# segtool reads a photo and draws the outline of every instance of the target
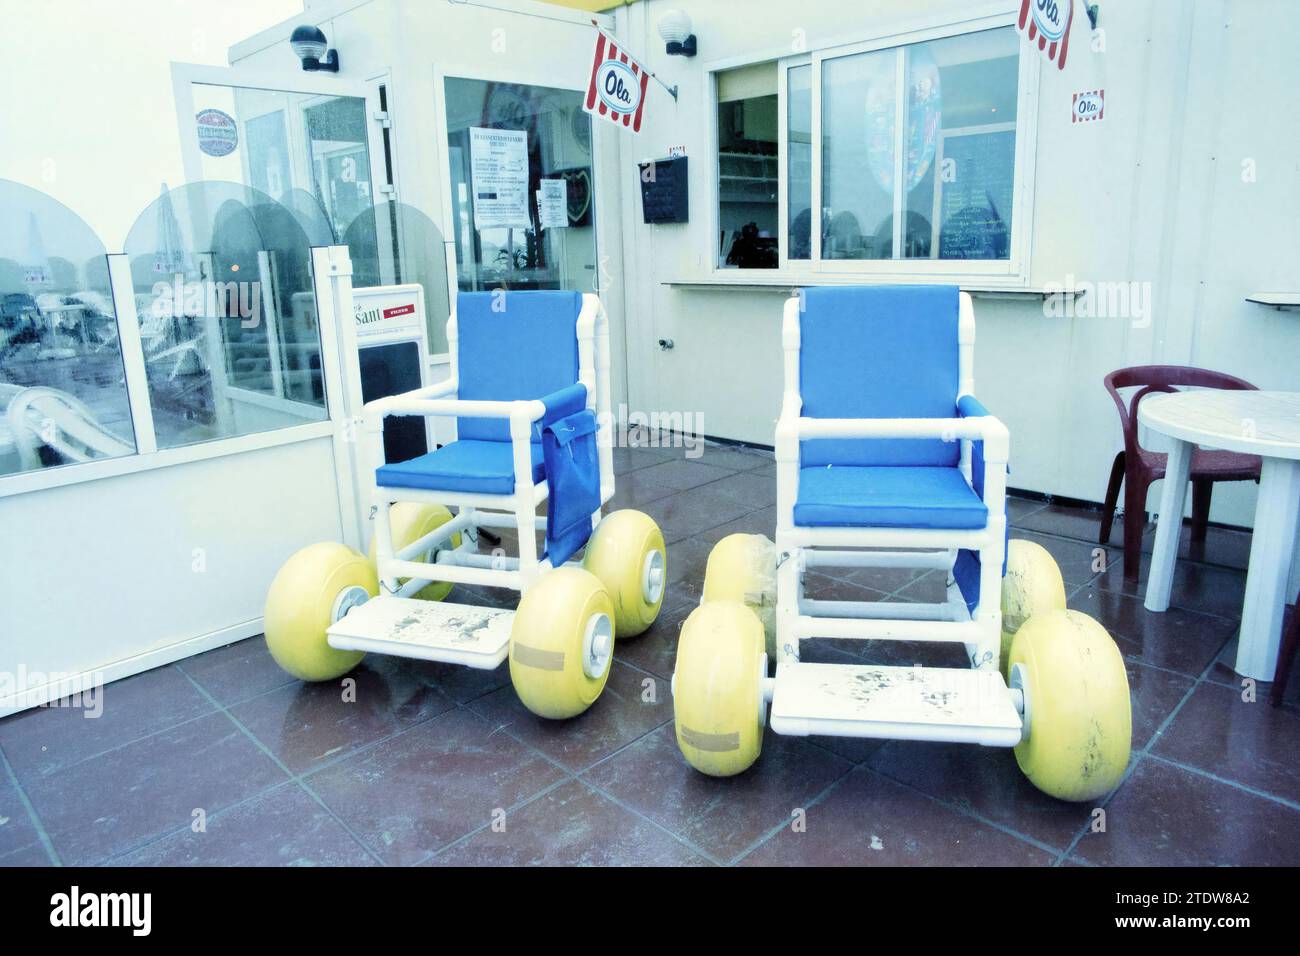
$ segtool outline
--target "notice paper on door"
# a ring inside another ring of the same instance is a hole
[[[528,174],[527,133],[521,130],[505,130],[470,127],[471,171],[475,229],[526,227],[530,225],[528,205]]]
[[[567,182],[562,179],[542,179],[536,194],[539,216],[539,223],[542,228],[562,228],[568,226],[567,200]]]

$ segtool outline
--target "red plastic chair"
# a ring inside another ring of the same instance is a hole
[[[1138,403],[1149,394],[1178,392],[1177,386],[1184,386],[1238,390],[1256,390],[1256,386],[1231,375],[1193,367],[1153,365],[1119,369],[1107,375],[1103,381],[1119,412],[1123,428],[1125,448],[1114,459],[1102,514],[1099,541],[1103,545],[1109,542],[1121,483],[1125,492],[1124,519],[1124,576],[1131,579],[1138,578],[1148,489],[1151,483],[1165,476],[1167,454],[1146,450],[1138,444]],[[1193,450],[1190,477],[1192,485],[1192,542],[1204,542],[1214,483],[1220,481],[1259,480],[1261,461],[1258,456],[1199,448]],[[1132,387],[1139,388],[1127,405],[1118,390]]]

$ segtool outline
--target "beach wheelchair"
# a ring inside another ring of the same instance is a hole
[[[973,358],[975,327],[971,298],[952,286],[807,288],[786,302],[783,327],[785,389],[776,431],[777,519],[775,544],[762,535],[732,535],[718,542],[708,559],[702,602],[682,626],[673,682],[676,737],[686,761],[705,774],[725,776],[743,772],[759,757],[767,718],[776,733],[959,742],[1014,748],[1019,767],[1039,789],[1062,800],[1094,800],[1117,786],[1130,759],[1131,713],[1125,662],[1110,635],[1090,617],[1065,608],[1064,584],[1051,555],[1032,541],[1008,541],[1005,504],[1009,430],[974,397]],[[817,600],[805,596],[804,574],[823,567],[941,568],[947,575],[946,601],[932,604]],[[968,669],[802,661],[801,641],[813,638],[960,643],[970,661]]]
[[[598,296],[556,291],[461,293],[447,327],[452,362],[450,379],[429,387],[365,404],[363,449],[374,466],[371,492],[374,532],[369,557],[338,543],[315,544],[295,553],[276,575],[267,599],[264,628],[270,653],[285,670],[304,681],[332,680],[352,669],[367,651],[493,670],[509,657],[510,678],[522,702],[540,717],[565,718],[581,713],[597,699],[608,677],[615,639],[635,636],[653,624],[668,581],[663,535],[650,517],[636,511],[600,512],[614,492],[610,406],[610,352],[606,317]],[[388,416],[444,416],[456,419],[456,439],[425,455],[403,462],[386,462],[382,428]],[[523,594],[516,610],[446,602],[454,584],[509,588]],[[479,552],[480,529],[511,529],[518,535],[518,556]],[[545,551],[539,555],[536,532],[545,531]]]

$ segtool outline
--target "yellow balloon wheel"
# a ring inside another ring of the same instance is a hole
[[[397,502],[390,509],[390,518],[394,551],[398,552],[405,547],[444,524],[453,517],[445,506],[405,502]],[[430,584],[412,596],[417,599],[439,601],[445,599],[453,587],[453,583],[438,581]],[[373,565],[376,560],[376,541],[372,534],[368,555]],[[458,532],[452,535],[448,548],[459,547],[462,535]],[[398,579],[400,584],[410,579]]]
[[[278,664],[293,676],[306,681],[326,681],[338,677],[352,669],[364,656],[364,652],[337,650],[327,644],[326,629],[351,607],[378,593],[378,583],[372,562],[353,550],[340,543],[318,543],[297,551],[280,569],[273,580],[266,600],[264,628],[268,649]]]
[[[620,639],[634,637],[649,628],[658,615],[667,586],[666,549],[661,531],[650,516],[636,510],[620,510],[603,517],[586,545],[582,565],[603,582],[614,604],[616,636]]]
[[[511,631],[509,662],[511,680],[521,701],[533,714],[552,719],[570,718],[583,712],[602,694],[611,666],[615,630],[613,602],[599,578],[578,567],[562,567],[544,574],[524,595],[515,614]]]
[[[1063,801],[1087,801],[1097,799],[1117,786],[1128,764],[1131,744],[1131,706],[1127,676],[1121,652],[1104,628],[1089,616],[1071,609],[1034,614],[1016,633],[1010,653],[1011,685],[1024,690],[1028,737],[1015,747],[1016,761],[1029,780],[1042,791]]]
[[[763,627],[754,612],[738,601],[715,601],[700,605],[683,623],[679,640],[673,686],[675,727],[678,745],[688,764],[707,775],[723,777],[738,774],[750,767],[760,755],[766,716],[761,681],[766,672]]]
[[[708,559],[702,597],[703,602],[736,601],[744,604],[756,614],[763,626],[766,652],[770,658],[775,658],[776,608],[776,552],[774,543],[763,535],[738,533],[725,537],[714,546]]]
[[[1067,608],[1065,589],[1059,568],[1050,553],[1037,543],[1021,539],[1013,539],[1008,542],[1006,572],[1003,578],[1001,592],[1001,607],[1002,621],[1000,666],[1004,678],[1008,677],[1010,648],[1015,634],[1023,624],[1035,614]]]

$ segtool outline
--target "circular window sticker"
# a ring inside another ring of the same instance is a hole
[[[238,130],[236,122],[229,114],[217,109],[206,109],[195,115],[199,148],[202,153],[215,157],[224,157],[234,152],[238,145]]]

